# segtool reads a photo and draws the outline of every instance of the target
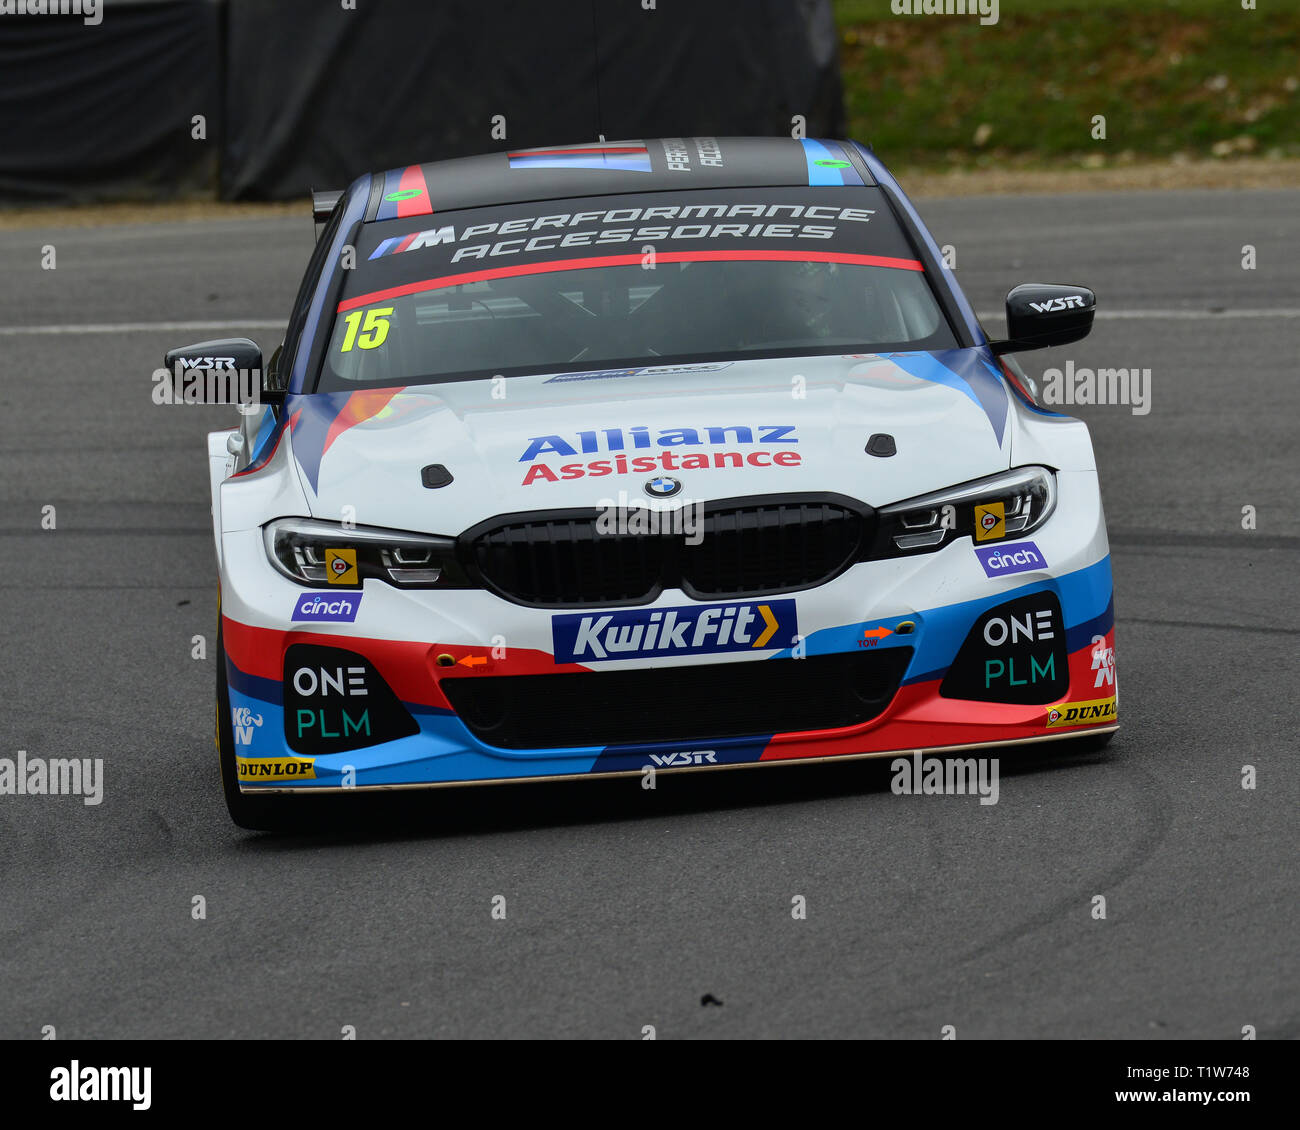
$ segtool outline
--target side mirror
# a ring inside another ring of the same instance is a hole
[[[263,403],[279,408],[284,402],[287,383],[280,371],[280,365],[283,354],[283,341],[273,351],[267,364],[263,380],[261,399]]]
[[[1006,299],[1007,339],[988,343],[995,355],[1065,344],[1082,339],[1090,332],[1094,317],[1096,300],[1093,291],[1081,286],[1044,284],[1022,284],[1011,290]]]
[[[254,402],[266,404],[283,403],[283,390],[268,388],[264,380],[261,349],[256,343],[245,337],[204,342],[171,350],[165,355],[165,367],[171,375],[175,394],[178,400],[192,403],[237,404]]]

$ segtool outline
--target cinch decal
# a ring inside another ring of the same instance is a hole
[[[556,663],[586,663],[611,660],[792,648],[797,636],[796,601],[788,600],[638,609],[604,613],[568,614],[552,616],[553,648]]]
[[[305,593],[296,598],[291,617],[291,622],[354,622],[363,594],[359,592],[344,594],[336,592],[313,592]]]
[[[1047,568],[1047,563],[1045,557],[1033,541],[1001,545],[994,547],[976,547],[974,551],[989,578]]]
[[[1061,703],[1047,709],[1047,719],[1046,724],[1048,728],[1059,728],[1082,725],[1102,724],[1114,721],[1117,715],[1116,698],[1112,696],[1104,699]]]
[[[652,172],[649,153],[645,145],[638,143],[624,144],[605,144],[582,146],[553,147],[512,152],[507,155],[510,169],[529,168],[578,168],[644,172]]]

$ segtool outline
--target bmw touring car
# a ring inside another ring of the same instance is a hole
[[[216,736],[227,805],[240,826],[276,828],[313,794],[735,767],[1106,737],[1117,729],[1111,569],[1094,452],[1084,423],[1040,407],[1014,352],[1075,341],[1090,331],[1096,299],[1085,287],[1026,283],[1008,293],[1006,337],[989,339],[913,206],[874,152],[852,141],[686,137],[502,152],[393,169],[315,199],[320,233],[281,343],[267,362],[248,338],[206,342],[167,354],[177,382],[222,371],[259,373],[256,403],[241,405],[238,426],[209,436],[208,460],[220,593]]]

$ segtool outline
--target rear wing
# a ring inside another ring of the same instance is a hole
[[[327,221],[334,208],[344,194],[344,190],[312,190],[312,200],[313,218],[316,224],[322,224]]]
[[[317,234],[319,237],[319,226],[325,223],[344,194],[345,190],[312,190],[312,207],[314,223],[318,226]]]

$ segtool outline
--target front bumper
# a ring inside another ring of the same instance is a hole
[[[779,597],[718,603],[718,620],[753,620],[755,641],[764,621],[778,622],[759,648],[710,644],[669,656],[650,650],[575,649],[574,617],[584,612],[524,608],[482,591],[437,592],[398,589],[372,580],[359,592],[332,591],[318,600],[271,569],[257,529],[225,533],[223,541],[223,627],[234,739],[241,789],[247,793],[420,787],[708,768],[996,746],[1106,732],[1117,727],[1112,581],[1095,473],[1060,472],[1057,511],[1029,538],[1002,543],[1000,560],[985,565],[965,538],[936,553],[856,565],[827,585]],[[865,664],[890,673],[871,687],[877,699],[826,710],[834,725],[817,724],[816,683],[794,687],[808,657],[858,671]],[[521,699],[511,726],[485,724],[481,704],[506,687],[527,690],[545,686],[556,691]],[[685,616],[701,606],[671,591],[635,613]],[[723,673],[728,670],[716,720],[691,697]],[[640,729],[622,730],[619,704],[625,700]],[[595,744],[622,732],[632,737],[618,744]],[[798,730],[760,727],[797,719]],[[516,677],[549,677],[550,683],[524,684]],[[529,734],[546,734],[545,744],[528,746]],[[292,621],[306,600],[311,619]]]

